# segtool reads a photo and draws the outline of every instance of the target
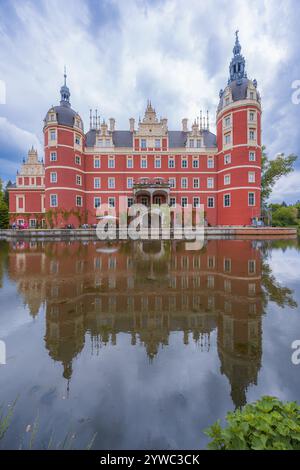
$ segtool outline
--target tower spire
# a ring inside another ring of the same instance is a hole
[[[64,106],[70,107],[70,102],[69,100],[70,96],[70,92],[68,86],[67,88],[66,80],[67,76],[66,71],[66,66],[64,66],[64,83],[60,90],[61,99],[60,103],[63,107]]]
[[[245,65],[245,60],[243,56],[241,54],[241,46],[239,41],[239,37],[238,35],[239,31],[238,28],[235,32],[235,43],[233,49],[233,57],[230,64],[229,69],[229,78],[228,83],[229,83],[236,80],[238,85],[242,83],[242,79],[247,77],[246,76]]]

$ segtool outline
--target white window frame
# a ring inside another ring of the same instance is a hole
[[[77,165],[81,165],[81,157],[79,155],[75,155],[75,164]],[[77,160],[78,158],[78,162]]]
[[[201,207],[200,206],[200,197],[198,196],[194,196],[193,199],[193,208]],[[196,205],[195,206],[195,201],[198,200],[198,204]]]
[[[57,172],[51,172],[50,175],[50,183],[57,183]]]
[[[181,177],[181,188],[184,189],[188,189],[188,178],[186,177]]]
[[[256,175],[254,171],[249,171],[248,174],[248,183],[255,183],[256,181]]]
[[[256,205],[256,196],[254,191],[250,191],[249,193],[248,191],[248,207],[255,207]],[[250,195],[253,195],[253,204],[250,204]]]
[[[199,157],[197,156],[193,156],[192,159],[192,168],[199,168]]]
[[[181,159],[181,168],[184,169],[188,168],[188,158],[186,156],[182,156]],[[184,166],[183,162],[187,163],[186,164],[186,166]]]
[[[181,206],[183,207],[187,207],[188,203],[188,197],[186,196],[182,196],[181,199]],[[186,201],[186,204],[183,202]]]
[[[76,175],[76,185],[81,186],[82,186],[82,176],[77,174]]]
[[[231,164],[231,154],[225,154],[224,157],[224,165],[228,165]]]
[[[256,161],[256,152],[252,150],[250,151],[249,152],[249,161],[254,162],[252,161]]]
[[[133,185],[134,181],[133,177],[127,177],[127,189],[133,189]]]
[[[108,180],[108,188],[111,189],[115,189],[115,178],[113,177],[109,177]]]
[[[161,169],[161,156],[155,156],[154,159],[154,168],[157,169]]]
[[[176,188],[176,178],[174,177],[170,177],[169,179],[170,189],[172,189]]]
[[[147,169],[148,167],[148,160],[146,155],[142,155],[141,157],[140,164],[140,168]]]
[[[200,178],[193,178],[193,189],[200,189]]]
[[[115,156],[111,155],[108,158],[108,168],[110,169],[114,169],[115,167]]]
[[[175,157],[173,156],[169,156],[168,159],[168,168],[175,168]],[[171,163],[172,161],[172,165]]]
[[[108,205],[110,208],[114,208],[116,207],[115,204],[115,197],[113,196],[111,197],[109,197],[108,200]],[[111,205],[111,203],[113,200],[113,205]]]
[[[231,207],[231,194],[229,193],[227,193],[223,195],[223,207],[226,208]],[[225,200],[226,196],[229,196],[229,205],[225,205]]]
[[[213,169],[214,167],[214,157],[212,156],[208,156],[207,159],[207,168],[209,169]]]
[[[94,177],[94,189],[100,189],[101,187],[101,178],[99,177]],[[95,183],[98,181],[99,182],[99,186],[98,183]]]
[[[126,159],[126,166],[128,169],[132,169],[134,166],[133,156],[127,156]]]
[[[52,162],[57,161],[57,153],[55,150],[54,152],[50,152],[50,161]]]
[[[208,177],[207,180],[207,188],[209,189],[213,189],[214,187],[214,177]]]
[[[94,156],[94,168],[97,169],[101,168],[101,160],[100,156]],[[99,166],[96,165],[96,162],[100,162],[98,164]]]
[[[58,207],[58,195],[56,194],[50,194],[50,207]],[[53,204],[52,201],[52,197],[55,197],[56,199],[56,204]]]
[[[231,183],[231,174],[225,174],[224,177],[224,185],[230,185]]]

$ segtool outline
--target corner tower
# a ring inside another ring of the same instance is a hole
[[[82,120],[78,113],[71,108],[70,99],[70,91],[67,85],[66,80],[66,70],[64,76],[64,82],[60,90],[60,105],[51,107],[47,113],[44,122],[45,174],[45,208],[47,221],[48,225],[60,227],[71,222],[76,227],[84,222],[85,201],[84,192],[85,183],[84,176],[84,156],[83,152],[84,144],[84,132]]]
[[[245,67],[245,60],[241,53],[241,48],[237,30],[233,52],[233,56],[229,68],[229,78],[226,88],[220,90],[216,121],[217,121],[218,171],[218,204],[217,225],[249,225],[253,220],[261,215],[260,199],[261,183],[261,104],[260,95],[257,89],[257,81],[248,79]]]

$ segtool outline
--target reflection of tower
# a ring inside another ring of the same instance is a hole
[[[258,372],[261,366],[262,344],[262,332],[261,317],[262,313],[261,280],[260,252],[252,248],[249,242],[243,243],[239,250],[231,251],[231,258],[223,251],[224,270],[229,272],[224,273],[224,294],[220,300],[220,311],[218,321],[218,350],[221,363],[221,372],[228,377],[231,387],[231,397],[236,407],[242,407],[246,402],[246,392],[249,385],[257,383]],[[229,249],[228,242],[225,246]]]

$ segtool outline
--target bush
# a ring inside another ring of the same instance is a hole
[[[213,439],[208,445],[208,449],[223,450],[300,450],[300,407],[294,402],[281,403],[276,397],[264,396],[260,399],[252,404],[247,404],[243,408],[227,413],[226,420],[228,424],[223,430],[219,420],[204,432]]]
[[[4,200],[3,200],[1,201],[0,202],[0,229],[4,229],[8,228],[9,222],[9,212],[8,207]]]

